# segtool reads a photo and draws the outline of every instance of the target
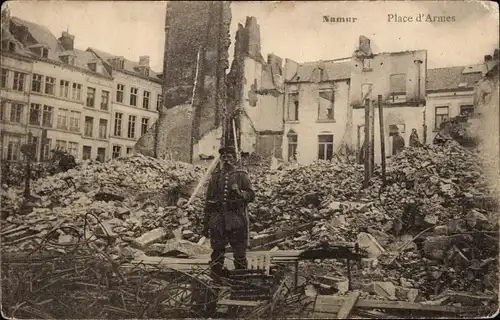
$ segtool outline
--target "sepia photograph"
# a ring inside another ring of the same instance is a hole
[[[379,319],[495,318],[499,313],[500,191],[499,4],[493,1],[466,0],[458,1],[140,1],[12,0],[1,3],[0,173],[1,181],[0,217],[1,313],[7,319]]]

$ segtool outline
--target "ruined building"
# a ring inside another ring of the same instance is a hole
[[[478,105],[472,103],[474,85],[484,75],[484,67],[476,65],[427,70],[427,50],[373,53],[370,39],[360,35],[358,47],[351,56],[340,59],[299,63],[270,53],[265,60],[261,53],[260,28],[255,17],[247,17],[245,25],[239,24],[235,35],[234,58],[228,73],[229,26],[231,17],[229,2],[172,2],[167,7],[165,70],[165,106],[158,121],[139,142],[135,148],[153,152],[159,157],[195,163],[217,155],[218,147],[225,142],[232,144],[235,138],[242,153],[277,158],[307,164],[319,159],[328,160],[361,151],[364,139],[365,111],[366,102],[375,108],[373,120],[374,144],[373,156],[376,163],[381,162],[378,97],[383,108],[385,153],[388,158],[393,154],[392,144],[395,131],[399,132],[408,145],[412,129],[416,130],[421,142],[431,144],[438,126],[447,117],[474,111]]]
[[[228,2],[216,1],[190,2],[180,1],[178,2],[168,2],[165,30],[164,80],[165,78],[164,91],[165,103],[158,120],[152,128],[136,143],[136,150],[142,151],[147,150],[152,151],[158,157],[190,162],[199,140],[206,135],[216,136],[217,128],[222,125],[226,99],[225,77],[228,68],[229,30],[231,14]]]
[[[170,2],[167,8],[165,62],[164,68],[165,82],[165,107],[159,120],[137,144],[136,149],[142,152],[152,151],[159,157],[189,162],[194,162],[215,155],[222,141],[233,144],[235,135],[241,151],[245,153],[256,153],[281,157],[281,148],[283,132],[283,67],[282,59],[272,54],[268,55],[267,61],[262,57],[260,45],[260,29],[255,17],[248,17],[244,26],[240,24],[235,39],[234,59],[227,77],[225,72],[228,68],[229,30],[231,15],[228,2],[217,2]],[[193,92],[193,86],[196,81],[196,87]]]

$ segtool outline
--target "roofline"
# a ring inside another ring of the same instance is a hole
[[[407,50],[403,51],[389,52],[382,52],[374,54],[373,55],[373,56],[382,55],[398,55],[408,53],[426,52],[429,51],[426,49],[420,49],[416,50]]]
[[[482,66],[485,64],[481,63],[479,63],[475,64],[463,65],[457,66],[443,67],[435,68],[431,68],[426,71],[435,70],[447,69],[456,68],[464,68],[472,66]],[[477,71],[480,72],[482,71]]]
[[[462,87],[458,88],[452,88],[434,89],[428,89],[427,88],[426,93],[434,93],[453,92],[457,92],[470,91],[474,91],[474,87]]]
[[[345,57],[347,58],[341,58],[325,60],[317,60],[313,61],[299,62],[293,61],[301,65],[309,63],[310,64],[322,62],[324,63],[333,62],[339,62],[337,63],[345,62],[349,62],[354,58],[350,57]],[[289,60],[291,60],[290,58]]]
[[[89,47],[84,51],[89,51],[96,55],[98,59],[102,61],[102,63],[110,67],[112,71],[116,71],[119,72],[136,77],[163,85],[163,80],[150,77],[146,77],[142,75],[123,69],[118,69],[116,68],[99,54],[99,53],[95,52],[95,50],[101,51],[100,50],[92,48],[93,47]],[[110,55],[112,54],[106,53]]]
[[[84,73],[99,77],[106,79],[113,80],[112,76],[109,76],[90,71],[91,70],[84,69],[77,66],[67,64],[53,60],[39,57],[33,57],[33,60],[50,63],[51,64],[79,71],[84,72]]]
[[[33,60],[32,58],[15,53],[10,52],[0,51],[0,55],[22,60],[26,62],[32,62]]]
[[[159,84],[163,85],[163,81],[160,79],[158,79],[150,77],[146,77],[142,75],[136,73],[123,69],[118,69],[112,66],[111,65],[111,69],[114,71],[120,72],[125,74],[137,77],[148,81],[155,82]]]
[[[334,79],[323,81],[318,81],[321,83],[333,82],[340,81],[349,81],[351,80],[350,76],[349,78],[342,78]],[[308,81],[302,80],[300,81],[285,81],[285,84],[306,83],[316,83],[313,81]]]

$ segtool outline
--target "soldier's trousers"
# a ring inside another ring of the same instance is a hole
[[[229,243],[233,251],[235,269],[247,269],[247,262],[246,255],[248,235],[246,225],[245,227],[232,230],[229,231],[221,229],[211,229],[210,233],[212,252],[211,256],[212,270],[215,276],[222,276],[227,243]]]

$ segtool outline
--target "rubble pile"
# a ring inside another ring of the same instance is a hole
[[[413,217],[407,217],[403,214],[403,218],[418,219],[413,223],[420,226],[440,224],[439,222],[461,217],[464,213],[465,208],[474,206],[474,199],[494,196],[494,191],[488,183],[481,160],[476,154],[462,147],[453,141],[449,141],[446,146],[439,146],[433,145],[422,148],[407,148],[400,154],[394,157],[387,171],[387,180],[388,186],[382,190],[380,200],[384,209],[390,212],[402,212],[411,216],[407,211],[412,209],[419,212]],[[379,184],[375,188],[380,188]]]
[[[433,299],[447,290],[477,292],[488,295],[496,294],[498,243],[498,205],[495,188],[488,184],[484,158],[450,140],[445,145],[405,149],[402,153],[392,158],[388,165],[386,186],[382,185],[380,168],[376,168],[371,187],[362,191],[363,167],[336,163],[319,162],[306,166],[296,166],[276,171],[265,170],[252,175],[257,200],[249,207],[253,237],[274,233],[285,225],[293,225],[314,221],[312,230],[299,232],[276,246],[280,249],[304,249],[316,246],[323,240],[358,242],[369,254],[369,259],[362,264],[369,269],[362,271],[362,278],[368,281],[388,281],[394,286],[414,296],[417,289],[420,299]]]
[[[268,165],[252,165],[249,172],[257,197],[249,207],[251,238],[257,239],[297,225],[314,222],[312,228],[292,234],[276,245],[278,249],[305,249],[316,246],[323,241],[357,242],[369,254],[360,273],[366,288],[373,281],[389,283],[415,298],[415,289],[421,299],[431,299],[447,289],[488,293],[496,292],[498,243],[498,203],[486,179],[484,160],[450,140],[445,145],[408,148],[389,161],[385,186],[378,167],[368,189],[362,189],[363,166],[319,161],[307,166],[291,165],[270,169]],[[62,252],[66,244],[75,243],[87,227],[101,237],[95,242],[103,247],[113,238],[112,254],[131,255],[130,246],[153,254],[164,253],[176,246],[157,243],[173,237],[171,231],[179,229],[182,239],[192,241],[184,244],[185,249],[200,240],[204,205],[203,192],[188,205],[187,198],[205,170],[200,167],[135,155],[105,163],[83,164],[77,169],[42,179],[33,188],[37,198],[30,203],[32,213],[11,215],[2,231],[3,249],[13,251],[35,250],[40,244]],[[16,212],[28,205],[21,200],[22,189],[10,189],[2,193],[3,208]],[[79,231],[76,236],[71,227]]]
[[[160,226],[172,230],[181,225],[183,213],[179,214],[179,210],[176,206],[179,197],[184,193],[186,188],[196,184],[203,172],[201,168],[182,163],[160,160],[140,155],[134,155],[102,163],[84,163],[78,168],[39,180],[33,187],[34,194],[30,202],[23,201],[22,189],[14,189],[2,190],[2,210],[11,212],[3,227],[2,237],[4,250],[31,250],[37,247],[55,227],[59,234],[50,233],[52,237],[61,237],[59,243],[76,241],[74,232],[67,234],[64,228],[75,228],[81,237],[85,224],[100,230],[102,235],[115,237],[119,240],[137,237]],[[29,207],[31,212],[27,213],[21,212],[23,207]]]
[[[10,163],[7,161],[2,161],[1,166],[1,184],[6,187],[13,187],[24,186],[25,180],[26,166],[26,162],[20,162]],[[57,170],[56,165],[49,163],[30,163],[31,180],[34,181],[52,174]]]

